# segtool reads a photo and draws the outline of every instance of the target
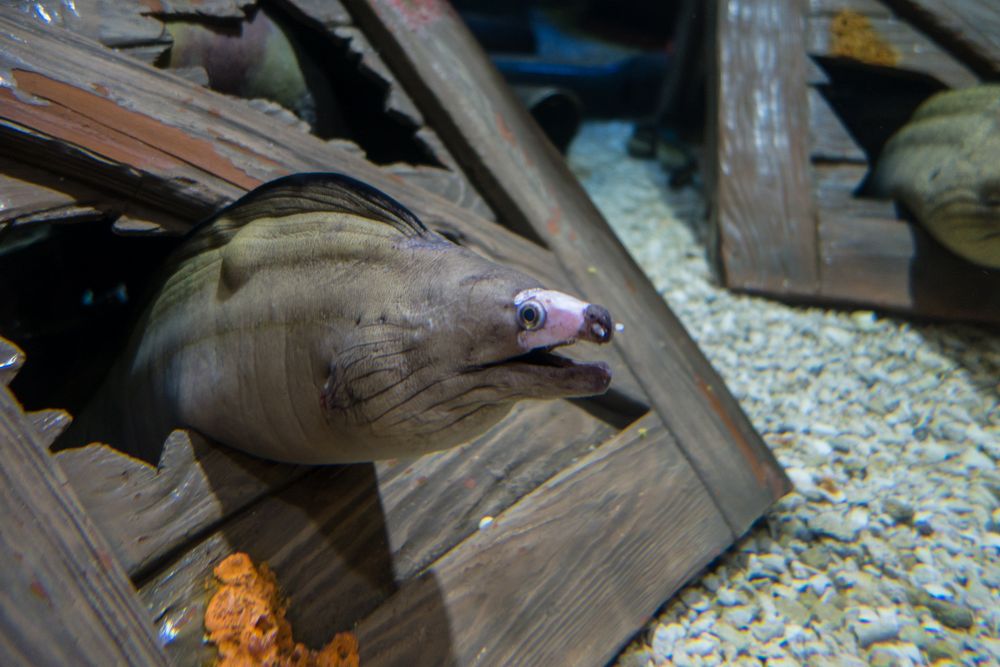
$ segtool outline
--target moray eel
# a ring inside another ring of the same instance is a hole
[[[871,182],[873,194],[894,198],[906,206],[933,237],[957,255],[985,267],[1000,269],[1000,85],[982,85],[966,89],[938,93],[922,104],[907,123],[887,143],[880,156]]]
[[[577,363],[550,350],[582,340],[608,344],[615,329],[607,309],[546,288],[530,276],[490,261],[428,229],[415,215],[379,190],[338,174],[299,174],[261,186],[198,227],[167,262],[166,277],[146,309],[127,348],[81,419],[68,430],[61,447],[101,440],[146,460],[155,461],[165,437],[175,427],[188,427],[212,439],[263,458],[296,463],[329,464],[413,456],[463,443],[499,421],[518,400],[592,396],[606,391],[612,376],[606,363]]]

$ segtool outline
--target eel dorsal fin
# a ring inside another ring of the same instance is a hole
[[[407,208],[378,189],[349,176],[331,173],[300,173],[282,177],[259,186],[193,228],[172,259],[178,263],[207,251],[222,248],[244,227],[255,220],[307,213],[351,214],[378,223],[387,225],[405,237],[429,237],[436,236]],[[226,257],[224,267],[227,286],[234,290],[243,282],[240,277],[253,268],[233,257]]]
[[[342,213],[352,214],[389,225],[405,236],[415,237],[431,235],[429,230],[419,218],[396,200],[377,189],[352,177],[333,172],[295,173],[261,185],[192,228],[187,235],[180,250],[181,258],[190,257],[204,251],[223,246],[244,226],[259,218],[315,212]]]

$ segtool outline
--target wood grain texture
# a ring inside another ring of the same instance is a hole
[[[142,226],[145,231],[162,231],[178,233],[190,226],[168,212],[135,204],[120,196],[98,190],[70,178],[54,174],[44,169],[20,163],[8,157],[0,157],[0,225],[7,223],[17,225],[41,222],[83,222],[102,218],[113,219],[125,229]]]
[[[927,36],[916,30],[908,23],[894,16],[886,17],[873,16],[869,18],[872,27],[879,36],[892,46],[899,56],[898,68],[920,71],[931,75],[949,87],[956,88],[974,85],[979,79],[972,69],[955,58]],[[810,55],[833,56],[831,46],[832,42],[830,28],[833,18],[829,16],[811,16],[808,22],[806,49]],[[849,2],[844,8],[850,8]]]
[[[962,60],[978,71],[984,78],[996,79],[1000,74],[1000,7],[995,0],[954,0],[947,2],[932,0],[885,0],[887,4]]]
[[[663,601],[727,545],[730,532],[682,457],[670,451],[670,436],[652,416],[636,423],[619,437],[564,470],[499,515],[490,527],[474,534],[402,588],[358,626],[362,664],[372,667],[438,667],[444,665],[603,665]]]
[[[819,286],[814,206],[809,185],[808,108],[806,104],[806,72],[803,37],[805,21],[799,0],[768,0],[761,2],[726,0],[718,4],[713,48],[717,69],[710,96],[714,100],[710,117],[717,148],[712,176],[715,205],[713,223],[719,231],[718,258],[728,287],[777,294],[813,295]]]
[[[864,151],[860,148],[836,114],[820,93],[814,88],[810,87],[807,92],[809,109],[809,135],[810,155],[813,160],[836,162],[865,163],[867,159]]]
[[[177,430],[167,438],[159,464],[155,467],[100,444],[58,452],[56,458],[65,471],[83,505],[111,543],[116,556],[131,576],[139,576],[159,559],[224,518],[243,509],[262,496],[306,474],[308,467],[266,462],[209,442],[195,433]]]
[[[216,561],[236,549],[247,551],[256,560],[267,560],[292,600],[290,615],[297,637],[316,647],[329,640],[335,631],[346,629],[383,602],[399,584],[411,578],[475,530],[482,516],[497,514],[615,433],[608,425],[565,403],[531,402],[519,404],[511,416],[469,445],[408,461],[392,461],[369,465],[318,468],[282,491],[259,502],[246,513],[224,525],[144,584],[141,594],[161,623],[177,634],[168,648],[178,664],[191,664],[201,650],[201,626],[183,623],[185,619],[201,619],[205,602],[204,585]]]
[[[854,197],[854,192],[867,171],[864,165],[814,165],[820,221],[819,225],[823,272],[823,297],[838,303],[861,305],[926,317],[955,319],[1000,323],[1000,271],[989,271],[971,264],[953,255],[936,242],[920,227],[899,219],[892,201]]]
[[[169,664],[157,642],[148,612],[141,606],[122,567],[115,560],[108,545],[79,504],[62,473],[37,441],[35,428],[7,389],[0,387],[0,557],[5,565],[0,571],[0,652],[5,666],[130,665],[141,667]]]
[[[381,82],[386,90],[383,106],[385,112],[416,128],[414,138],[423,148],[431,159],[452,173],[452,180],[462,181],[463,201],[471,203],[469,208],[485,219],[495,222],[496,216],[468,180],[451,153],[438,136],[435,130],[427,125],[422,114],[366,35],[354,25],[349,14],[339,1],[324,2],[320,0],[282,0],[296,15],[322,30],[336,43],[345,43],[349,52],[357,59],[357,66],[361,72]],[[440,185],[440,181],[434,181],[432,185]]]
[[[629,334],[615,340],[656,410],[675,436],[737,535],[743,532],[767,505],[789,488],[771,455],[713,369],[607,225],[565,163],[521,105],[447,2],[436,0],[415,4],[382,0],[352,0],[344,4],[405,84],[412,98],[459,161],[463,169],[503,223],[532,238],[543,239],[577,288],[594,301],[608,303]]]

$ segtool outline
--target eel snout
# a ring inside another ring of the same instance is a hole
[[[601,344],[611,341],[614,331],[614,325],[610,313],[605,307],[595,304],[588,304],[584,310],[583,317],[584,323],[582,329],[579,333],[579,338]]]
[[[581,340],[602,344],[611,342],[615,328],[610,312],[603,306],[586,302],[559,291],[542,289],[528,289],[518,294],[515,299],[523,330],[519,333],[518,340],[523,350],[559,347]],[[529,311],[534,311],[530,321],[525,321],[522,314]]]

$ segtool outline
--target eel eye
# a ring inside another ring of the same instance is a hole
[[[534,301],[528,301],[518,306],[517,315],[519,325],[526,330],[534,330],[539,328],[544,324],[545,318],[545,312],[542,306]]]

